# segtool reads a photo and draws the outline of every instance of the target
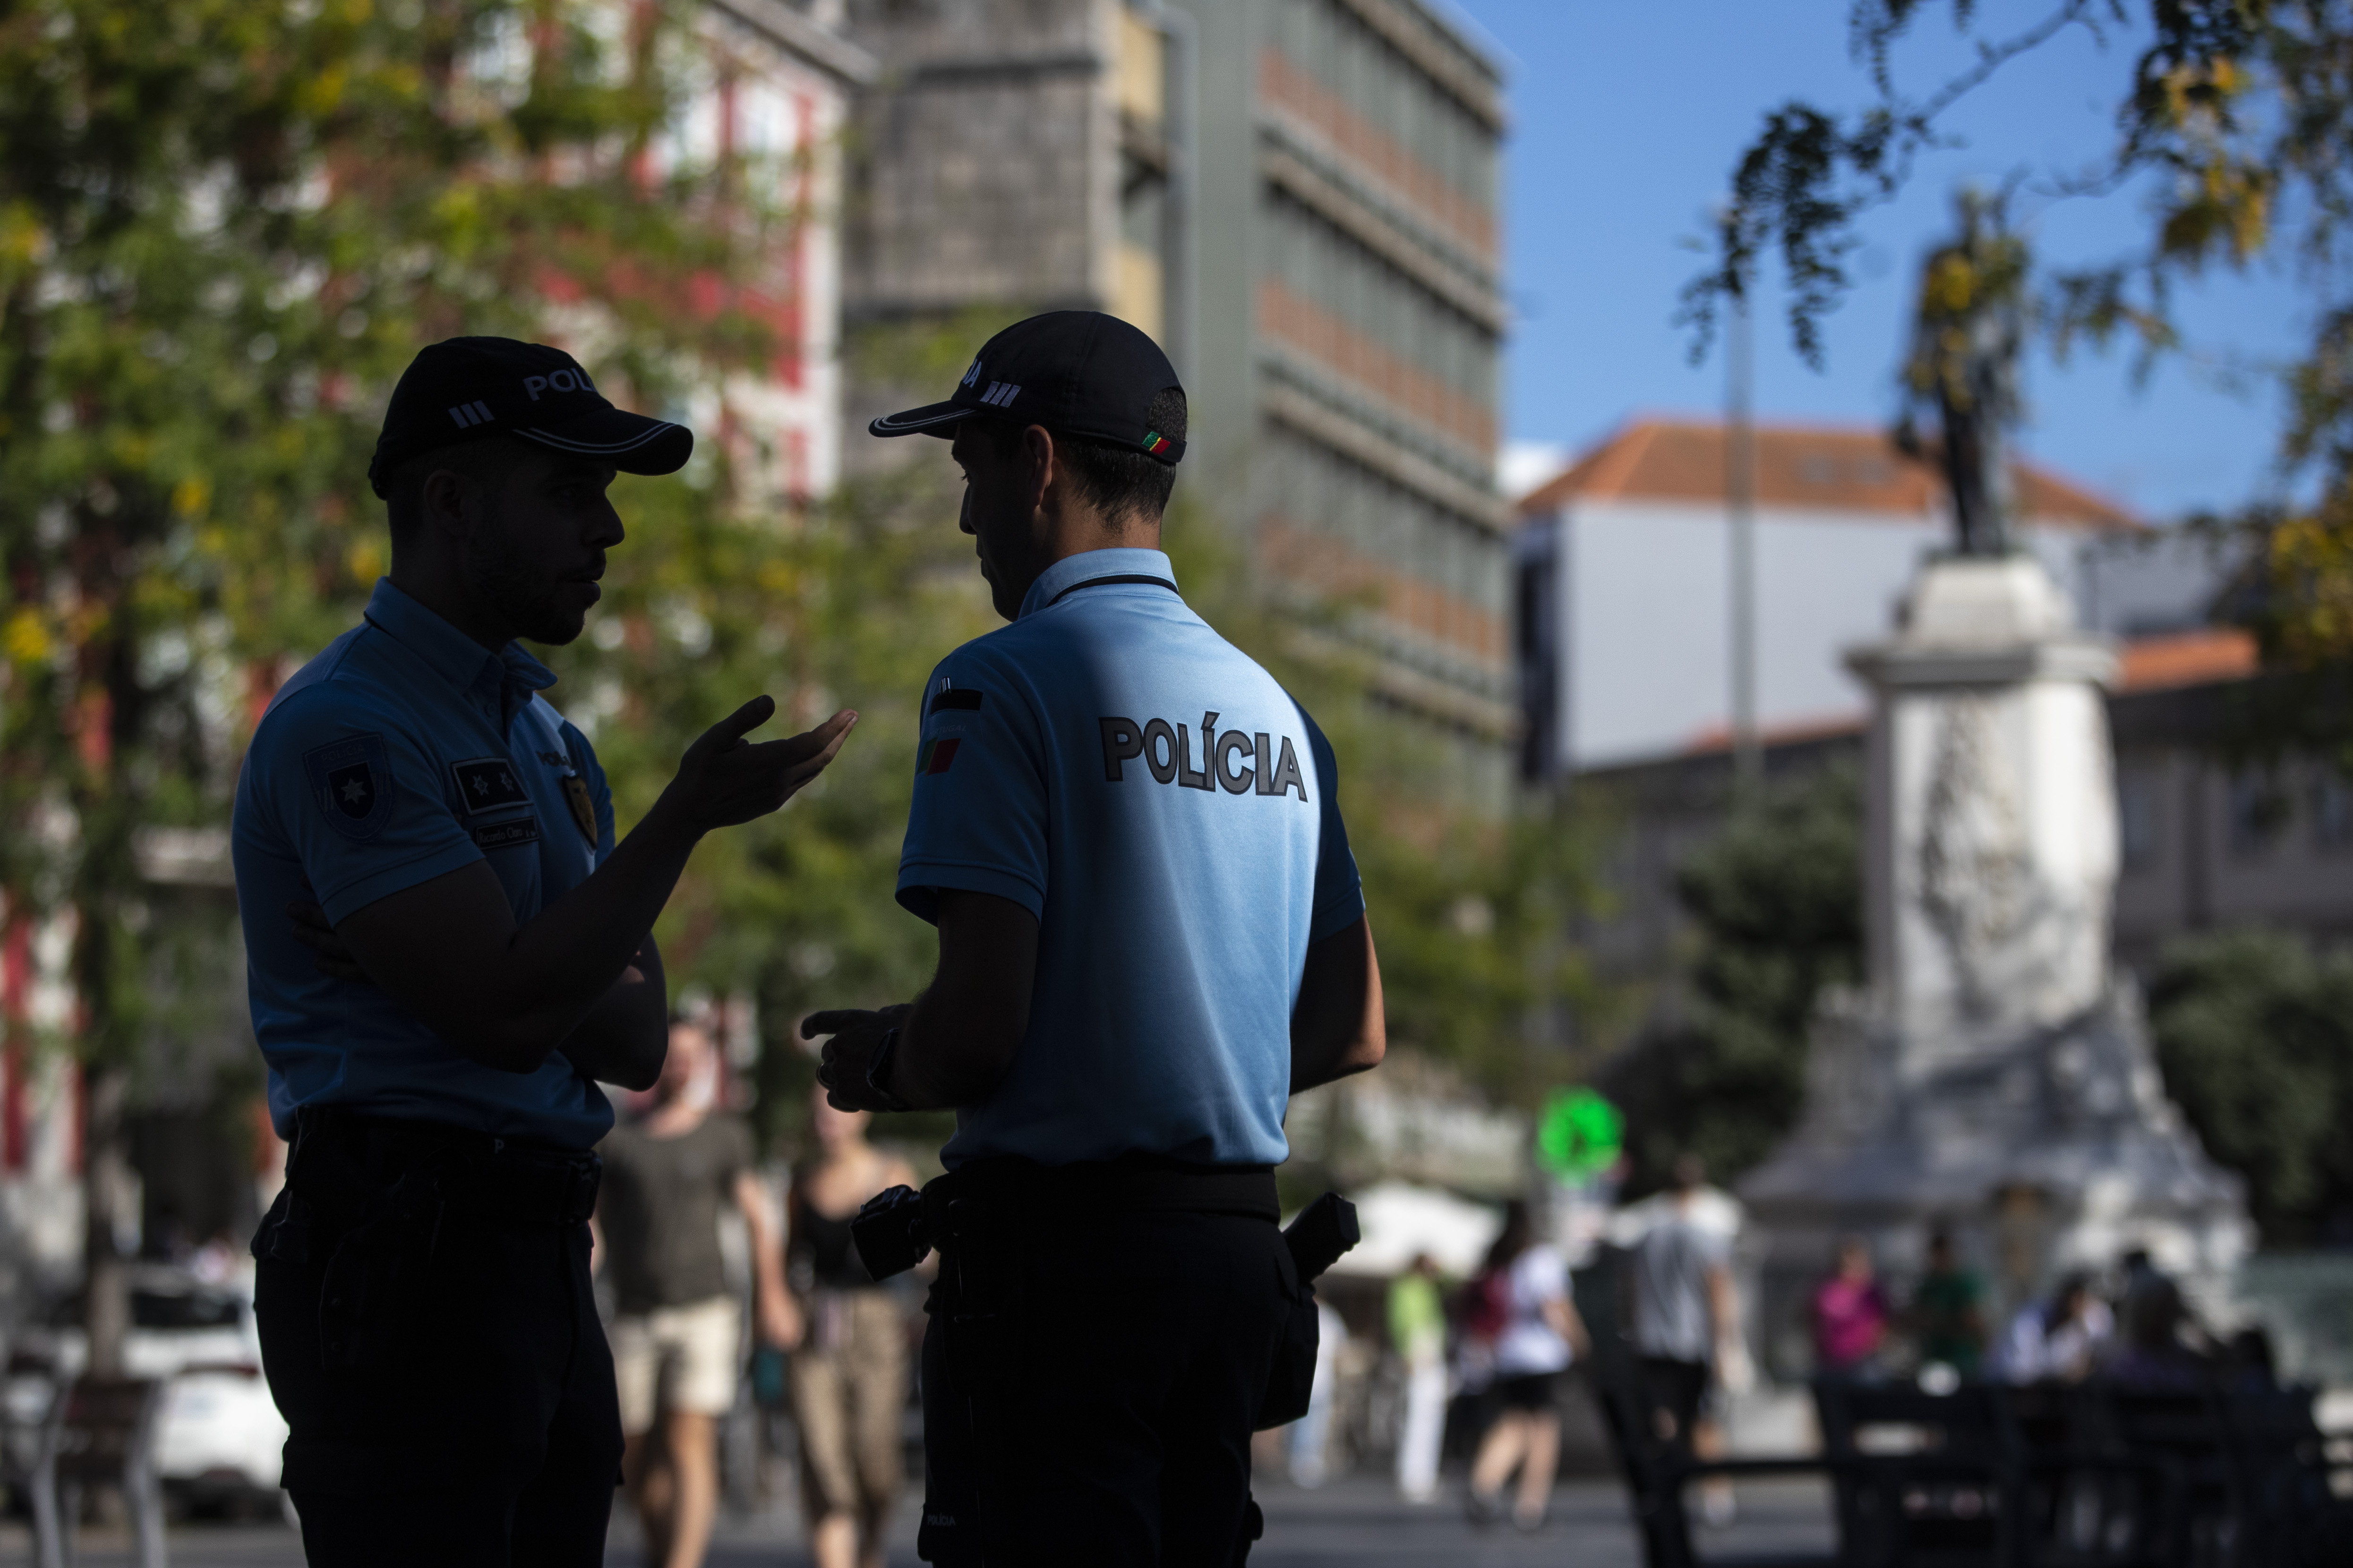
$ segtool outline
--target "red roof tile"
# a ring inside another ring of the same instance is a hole
[[[1757,500],[1759,506],[1930,515],[1941,510],[1944,482],[1932,465],[1897,451],[1885,431],[1870,427],[1762,425],[1757,430]],[[1634,420],[1518,503],[1523,517],[1546,514],[1574,500],[1723,500],[1726,490],[1726,438],[1720,422],[1646,418]],[[2123,508],[2031,463],[2020,462],[2013,468],[2022,515],[2040,524],[2102,530],[2135,530],[2147,526]]]

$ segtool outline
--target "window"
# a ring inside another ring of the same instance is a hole
[[[2316,770],[2310,784],[2309,797],[2313,837],[2316,846],[2324,850],[2341,851],[2353,847],[2353,780],[2335,767],[2324,764]]]
[[[2232,780],[2228,798],[2228,840],[2232,854],[2242,858],[2258,858],[2267,853],[2286,827],[2293,812],[2292,801],[2274,778],[2267,774],[2240,774]]]
[[[2153,767],[2143,766],[2120,769],[2118,779],[2118,813],[2122,868],[2128,874],[2146,870],[2157,864],[2160,826],[2161,777]]]

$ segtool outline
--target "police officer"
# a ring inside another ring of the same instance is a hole
[[[1289,1094],[1377,1064],[1385,1048],[1377,968],[1335,792],[1334,754],[1314,724],[1276,681],[1187,608],[1158,536],[1187,431],[1186,398],[1168,361],[1143,332],[1108,315],[1071,310],[1030,318],[990,339],[947,402],[874,420],[872,434],[950,437],[966,483],[962,514],[1005,626],[951,653],[927,684],[898,900],[938,929],[937,978],[912,1005],[814,1015],[803,1033],[830,1035],[819,1073],[836,1105],[856,1109],[955,1108],[958,1126],[922,1207],[943,1256],[924,1350],[927,1493],[919,1551],[934,1564],[1229,1564],[1245,1556],[1258,1520],[1249,1498],[1249,1439],[1288,1325],[1311,1306],[1277,1230],[1275,1180]]]
[[[572,357],[550,347],[474,337],[426,348],[395,388],[369,475],[390,513],[391,574],[376,585],[364,619],[286,682],[256,730],[237,785],[232,840],[252,1006],[276,1129],[291,1142],[287,1184],[256,1236],[257,1310],[268,1380],[290,1427],[284,1472],[311,1564],[598,1564],[621,1448],[612,1363],[594,1309],[587,1259],[598,1142],[613,1120],[598,1079],[642,1089],[658,1077],[666,1044],[665,984],[649,929],[702,835],[775,810],[834,756],[854,714],[785,742],[745,742],[774,706],[759,697],[698,739],[654,807],[617,845],[607,784],[586,738],[539,695],[554,679],[515,639],[566,644],[579,634],[622,526],[605,492],[616,471],[667,475],[690,456],[688,429],[612,407]]]

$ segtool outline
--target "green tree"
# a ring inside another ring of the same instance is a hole
[[[162,1018],[144,988],[156,936],[133,858],[142,827],[221,822],[244,733],[292,662],[343,629],[385,559],[380,512],[363,479],[384,397],[417,344],[466,331],[532,335],[561,307],[606,385],[661,404],[758,355],[765,333],[731,299],[778,216],[746,199],[738,169],[681,167],[659,155],[679,100],[688,11],[540,0],[313,0],[277,6],[227,1],[32,0],[0,13],[0,878],[9,921],[69,930],[75,1016],[65,1040],[85,1067],[88,1323],[94,1366],[118,1364],[126,1300],[115,1236],[128,1194],[121,1121],[134,1058]],[[685,515],[712,518],[728,492],[725,454],[714,455],[700,489],[673,489]],[[692,281],[711,310],[675,310]]]
[[[1652,1189],[1665,1183],[1676,1155],[1688,1150],[1704,1157],[1715,1180],[1728,1180],[1759,1161],[1793,1125],[1801,1105],[1809,1024],[1823,987],[1858,982],[1862,963],[1860,849],[1862,801],[1854,771],[1840,766],[1769,785],[1678,868],[1676,894],[1696,933],[1685,1017],[1643,1034],[1605,1068],[1597,1085],[1626,1115],[1631,1191]]]
[[[2311,339],[2283,374],[2288,411],[2278,444],[2282,481],[2309,480],[2310,506],[2254,505],[2233,521],[2249,549],[2249,588],[2233,601],[2275,669],[2326,675],[2297,689],[2296,739],[2320,728],[2337,747],[2353,731],[2353,277],[2342,265],[2353,198],[2353,164],[2343,154],[2353,130],[2353,4],[2326,0],[2057,0],[2040,21],[2012,35],[1990,33],[1974,0],[1854,0],[1849,14],[1850,46],[1873,89],[1868,106],[1849,113],[1793,99],[1772,110],[1735,168],[1732,197],[1719,223],[1717,264],[1685,290],[1685,312],[1704,350],[1724,302],[1746,297],[1766,253],[1777,250],[1790,289],[1789,329],[1801,353],[1820,360],[1820,321],[1850,287],[1844,263],[1862,215],[1889,199],[1952,142],[1942,122],[1949,110],[2017,58],[2073,29],[2108,41],[2137,18],[2143,29],[2139,51],[2121,58],[2106,91],[2115,105],[2116,138],[2059,167],[2015,174],[2069,197],[2145,197],[2147,236],[2133,252],[2047,273],[2039,281],[2042,329],[2056,350],[2129,336],[2148,361],[2183,347],[2172,307],[2177,288],[2215,268],[2243,269],[2270,256],[2286,260],[2310,299]],[[1923,95],[1899,86],[1893,53],[1918,21],[1942,11],[1969,49],[1968,62]]]
[[[2251,1213],[2269,1246],[2342,1240],[2353,1227],[2353,1153],[2342,1133],[2353,1110],[2353,958],[2317,955],[2295,934],[2252,930],[2186,939],[2166,952],[2149,990],[2149,1016],[2166,1083],[2211,1155],[2246,1178]]]

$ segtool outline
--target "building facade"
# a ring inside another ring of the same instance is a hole
[[[1731,726],[1731,555],[1725,426],[1709,422],[1637,418],[1521,501],[1517,556],[1524,774],[1538,781],[1679,754],[1724,741]],[[1768,738],[1859,726],[1866,695],[1842,667],[1843,649],[1880,638],[1921,557],[1948,545],[1951,528],[1941,477],[1873,429],[1766,426],[1757,428],[1754,524],[1755,682],[1758,731]],[[2022,462],[2015,470],[2019,537],[2075,601],[2082,624],[2109,629],[2147,597],[2148,571],[2117,551],[2149,531],[2123,510],[2051,472]]]
[[[1260,584],[1361,657],[1378,701],[1419,721],[1465,797],[1503,804],[1517,715],[1510,696],[1508,511],[1495,488],[1501,335],[1499,143],[1504,120],[1500,68],[1476,41],[1417,0],[851,0],[847,30],[883,68],[857,110],[846,309],[856,326],[965,321],[972,331],[1038,309],[1102,308],[1139,324],[1167,348],[1193,397],[1186,489],[1231,529]],[[850,389],[850,429],[912,393],[887,367]]]
[[[2115,785],[2120,855],[2114,894],[2111,936],[2116,963],[2144,977],[2153,973],[2171,942],[2197,933],[2247,926],[2295,931],[2322,948],[2342,949],[2353,935],[2353,781],[2326,759],[2291,756],[2266,764],[2234,762],[2229,736],[2258,673],[2253,640],[2239,630],[2210,626],[2125,639],[2105,718],[2116,752]],[[1612,892],[1608,917],[1592,921],[1581,938],[1602,973],[1651,994],[1650,1018],[1672,1016],[1681,1005],[1673,982],[1689,952],[1689,921],[1674,892],[1677,869],[1722,830],[1733,808],[1734,772],[1728,746],[1720,739],[1680,755],[1584,772],[1577,783],[1619,826],[1601,875]],[[1860,770],[1865,735],[1860,723],[1767,738],[1762,754],[1768,787],[1795,787],[1827,769]]]
[[[840,352],[842,150],[853,91],[876,79],[874,59],[839,34],[839,0],[707,0],[696,16],[703,53],[694,67],[698,80],[674,143],[675,155],[691,162],[741,155],[767,188],[762,195],[784,221],[765,270],[736,303],[769,328],[775,348],[765,367],[733,377],[695,408],[695,424],[728,448],[751,505],[789,510],[829,491],[839,479],[844,389]]]

